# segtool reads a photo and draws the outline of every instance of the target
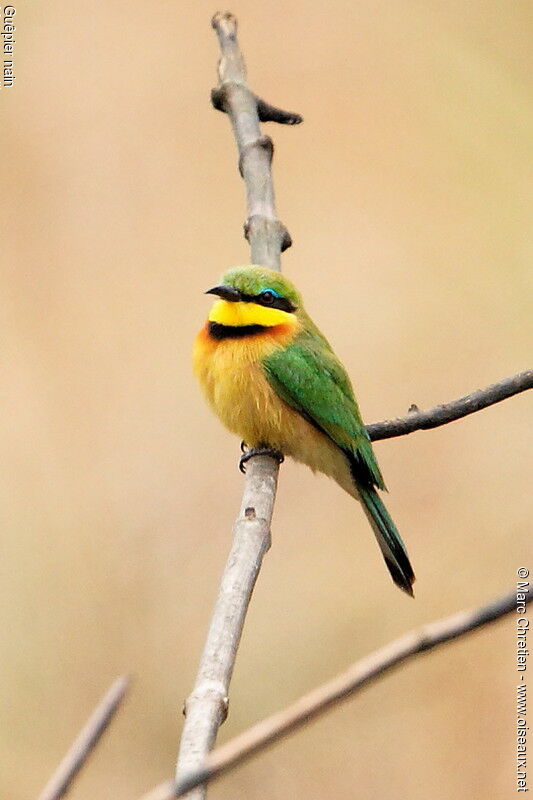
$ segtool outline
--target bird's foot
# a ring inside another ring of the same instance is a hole
[[[280,451],[267,447],[258,447],[247,450],[244,442],[241,442],[241,450],[243,454],[240,459],[239,466],[240,471],[244,474],[246,473],[245,465],[248,461],[251,458],[258,455],[266,455],[274,458],[277,462],[279,464],[283,463],[284,457]]]

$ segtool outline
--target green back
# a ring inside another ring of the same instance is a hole
[[[288,347],[276,351],[262,362],[267,378],[274,389],[282,399],[327,436],[347,454],[356,484],[375,486],[384,490],[385,485],[355,399],[348,375],[323,336],[307,317],[308,327]]]

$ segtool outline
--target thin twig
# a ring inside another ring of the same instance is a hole
[[[225,569],[193,690],[185,704],[185,718],[176,770],[176,779],[197,769],[213,746],[219,729],[227,714],[229,686],[247,610],[263,557],[270,545],[270,528],[276,492],[279,467],[275,460],[267,456],[256,456],[248,462],[240,513],[233,527],[233,544]],[[211,21],[220,42],[219,85],[213,93],[213,103],[230,117],[239,153],[239,168],[245,183],[248,214],[244,232],[250,244],[252,262],[280,270],[280,252],[291,244],[289,233],[276,216],[271,169],[273,146],[270,138],[261,135],[258,112],[258,100],[246,85],[245,68],[236,37],[237,23],[232,14],[216,14]],[[278,121],[294,124],[297,120],[291,115],[277,109]],[[205,798],[205,787],[198,787],[194,794],[194,800]],[[274,118],[273,108],[261,101],[263,112]]]
[[[169,779],[166,781],[159,784],[144,794],[142,796],[139,800],[172,800],[175,796],[175,791],[176,785],[175,781]]]
[[[104,732],[110,724],[122,702],[128,689],[130,681],[127,676],[122,676],[116,679],[93,712],[43,790],[38,797],[38,800],[58,800],[65,795],[76,776],[94,750]]]
[[[405,435],[418,430],[429,429],[443,425],[461,418],[527,390],[533,388],[533,368],[517,374],[451,402],[437,406],[426,411],[419,410],[416,406],[412,406],[407,415],[403,417],[371,424],[366,426],[368,433],[373,441]]]
[[[353,695],[400,664],[495,621],[517,608],[517,589],[508,594],[483,606],[470,610],[463,611],[423,626],[402,636],[350,666],[346,671],[302,697],[285,709],[268,717],[212,752],[198,770],[186,775],[174,785],[170,782],[163,783],[141,800],[169,800],[182,796],[201,783],[214,779],[270,745],[278,741]],[[533,602],[533,593],[528,593],[526,588],[524,603]]]

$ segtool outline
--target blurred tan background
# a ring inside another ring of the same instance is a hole
[[[192,683],[242,491],[238,444],[210,414],[190,373],[190,344],[211,302],[202,295],[226,267],[249,260],[241,233],[245,202],[228,121],[208,104],[219,50],[209,20],[216,7],[206,2],[62,2],[16,3],[15,87],[1,91],[2,365],[2,516],[0,582],[0,797],[21,800],[34,796],[113,677],[126,670],[136,678],[130,699],[72,792],[72,800],[130,800],[172,773],[181,722],[181,704]],[[366,420],[372,421],[449,400],[527,367],[531,348],[531,260],[533,249],[528,202],[531,173],[531,10],[528,2],[410,0],[315,3],[233,2],[253,88],[272,102],[302,113],[306,122],[296,130],[268,126],[276,147],[274,167],[279,213],[295,239],[282,264],[353,376]],[[444,428],[376,445],[390,491],[388,505],[406,540],[418,577],[414,603],[393,587],[360,509],[332,483],[288,462],[282,468],[271,550],[257,586],[234,676],[229,720],[220,734],[221,742],[408,628],[512,588],[518,565],[533,567],[530,396],[523,395]],[[416,662],[219,782],[211,795],[222,800],[305,798],[477,799],[514,797],[514,621],[510,618],[496,628]]]

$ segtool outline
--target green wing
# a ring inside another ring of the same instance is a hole
[[[404,544],[390,516],[374,488],[385,489],[384,481],[376,461],[368,435],[362,421],[348,376],[326,341],[317,330],[316,335],[309,333],[301,334],[296,341],[287,348],[275,352],[264,361],[264,368],[268,381],[281,398],[333,441],[346,455],[364,508],[367,514],[394,582],[412,596],[412,585],[415,578]]]
[[[343,367],[325,341],[303,332],[296,341],[287,348],[275,352],[263,362],[267,379],[280,397],[312,424],[324,433],[345,452],[350,462],[355,481],[359,484],[386,489],[355,399],[350,381]]]

